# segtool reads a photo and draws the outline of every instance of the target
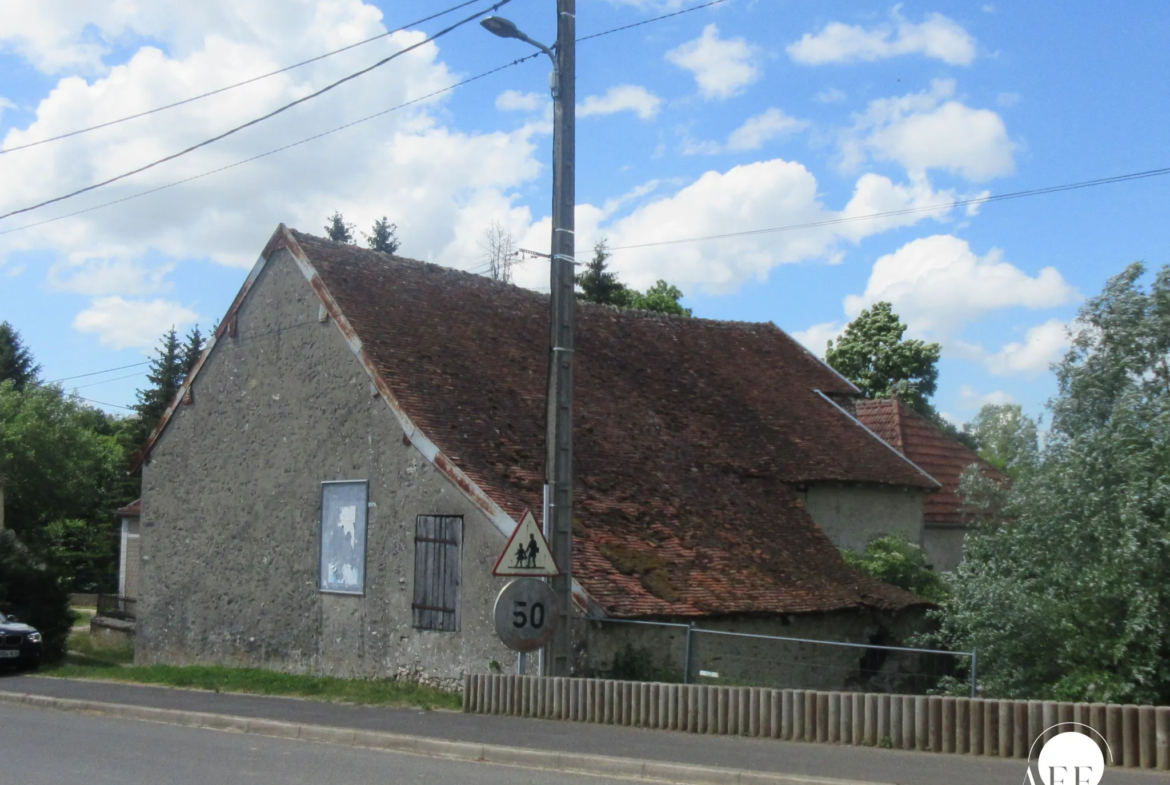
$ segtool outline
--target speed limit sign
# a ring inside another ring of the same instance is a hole
[[[494,620],[498,636],[508,648],[522,652],[534,651],[544,646],[551,640],[557,624],[557,597],[547,583],[535,578],[519,578],[508,583],[497,596],[494,609]]]

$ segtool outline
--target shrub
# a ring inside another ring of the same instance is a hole
[[[27,549],[19,542],[12,531],[0,531],[0,612],[16,616],[19,620],[32,626],[41,632],[44,642],[44,661],[49,662],[58,661],[64,657],[67,639],[73,622],[68,593],[54,574],[37,563]]]
[[[876,538],[870,541],[861,554],[842,548],[843,559],[851,566],[887,583],[914,593],[928,600],[940,602],[948,596],[947,586],[942,577],[928,567],[925,552],[918,546],[908,541],[904,534],[896,533]]]

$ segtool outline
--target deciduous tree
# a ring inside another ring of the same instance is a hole
[[[966,538],[965,558],[957,570],[953,599],[944,606],[938,641],[957,650],[979,649],[979,678],[989,695],[1016,698],[1167,704],[1170,699],[1170,371],[1170,268],[1162,268],[1146,291],[1141,285],[1144,267],[1137,263],[1109,281],[1102,294],[1087,301],[1072,328],[1072,346],[1056,367],[1058,394],[1050,403],[1052,431],[1032,465],[1024,463],[1011,487],[997,486],[969,471],[961,487],[976,512],[977,531]]]
[[[941,352],[940,345],[903,337],[907,329],[888,302],[877,302],[851,322],[836,342],[829,341],[825,356],[826,362],[857,386],[866,398],[883,398],[896,396],[907,405],[932,419],[938,419],[928,401],[936,391],[938,375],[937,365]]]

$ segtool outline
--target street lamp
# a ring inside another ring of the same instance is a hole
[[[554,101],[552,234],[550,268],[550,339],[546,417],[546,531],[560,574],[549,581],[558,599],[558,625],[544,661],[545,675],[563,677],[571,676],[572,652],[571,620],[572,606],[572,538],[573,476],[572,411],[575,302],[575,100],[575,0],[557,0],[557,40],[555,51],[523,34],[514,23],[501,17],[487,17],[480,25],[498,37],[519,39],[541,50],[552,59],[554,68],[550,84]]]
[[[558,98],[559,92],[559,67],[555,53],[552,49],[526,35],[511,21],[503,17],[491,16],[480,21],[481,26],[498,37],[516,39],[527,43],[539,49],[549,57],[553,65],[553,71],[550,77],[550,87],[554,100]]]

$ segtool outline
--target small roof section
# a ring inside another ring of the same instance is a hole
[[[129,504],[115,511],[115,515],[118,517],[141,517],[141,499],[137,499]]]
[[[985,475],[1001,480],[1008,478],[976,454],[926,420],[896,398],[872,400],[859,400],[856,404],[857,418],[867,427],[941,483],[942,487],[935,493],[926,495],[924,506],[924,521],[928,524],[963,525],[962,502],[958,494],[961,472],[972,464],[978,465]]]

